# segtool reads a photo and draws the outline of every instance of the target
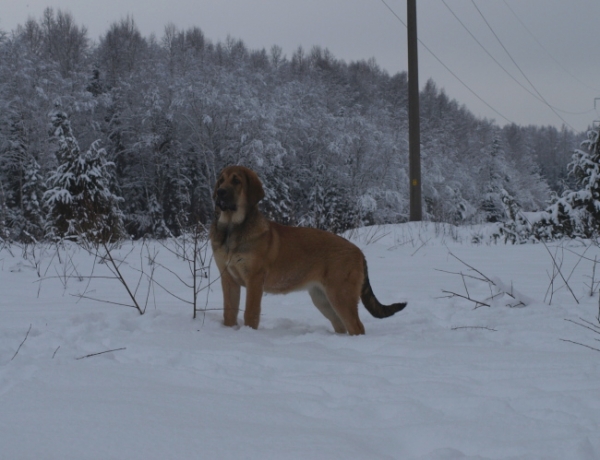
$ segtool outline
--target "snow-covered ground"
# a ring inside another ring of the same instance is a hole
[[[392,318],[376,320],[360,307],[367,334],[361,337],[337,336],[304,293],[264,297],[260,330],[224,328],[221,324],[219,281],[200,293],[200,304],[209,311],[192,320],[192,308],[154,285],[143,317],[133,308],[78,298],[75,294],[129,304],[125,289],[115,279],[85,277],[108,275],[107,268],[75,246],[61,250],[38,248],[25,259],[19,247],[4,248],[0,253],[0,459],[14,459],[587,459],[600,459],[600,352],[583,345],[599,349],[598,296],[589,297],[594,256],[600,260],[599,248],[574,242],[548,246],[561,268],[559,275],[544,245],[476,245],[469,242],[472,230],[410,224],[359,230],[351,236],[366,254],[373,290],[384,304],[407,299],[409,307]],[[154,242],[149,254],[156,255],[154,278],[174,293],[188,299],[191,291],[165,268],[178,272],[184,281],[192,279],[186,264]],[[128,260],[121,267],[133,290],[139,276],[131,267],[150,273],[148,250],[137,243],[115,252]],[[497,285],[461,276],[459,272],[480,277],[463,263],[473,266]],[[142,281],[136,296],[145,304],[147,284]],[[504,294],[486,302],[492,292],[512,291],[516,299]],[[443,290],[492,304],[475,308],[478,304]],[[594,277],[600,280],[600,265]]]

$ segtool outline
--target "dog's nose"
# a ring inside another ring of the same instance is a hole
[[[226,194],[226,190],[222,188],[218,188],[220,189],[217,189],[217,196],[220,198],[224,198],[225,194]]]

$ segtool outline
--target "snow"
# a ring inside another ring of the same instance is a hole
[[[366,254],[373,291],[384,304],[407,299],[408,307],[393,317],[378,321],[360,307],[367,334],[361,337],[337,336],[304,293],[264,297],[260,330],[224,328],[221,323],[221,293],[218,281],[199,294],[206,311],[193,321],[191,307],[155,286],[144,316],[132,308],[79,298],[75,294],[128,304],[126,292],[115,279],[85,277],[108,275],[106,264],[96,264],[84,250],[69,245],[58,254],[51,248],[28,249],[27,260],[16,246],[0,250],[0,459],[338,459],[600,459],[600,352],[577,344],[600,348],[600,334],[572,322],[598,325],[598,294],[589,296],[594,256],[600,256],[598,247],[580,242],[508,246],[471,244],[471,230],[430,224],[406,224],[362,229],[350,235]],[[528,302],[526,307],[510,308],[511,297],[499,295],[485,308],[461,297],[446,297],[445,290],[480,300],[490,297],[487,283],[459,275],[471,273],[462,260],[495,282],[499,291],[512,289]],[[128,243],[115,253],[128,258],[122,269],[132,287],[136,287],[140,260],[150,274],[141,243]],[[156,243],[149,243],[157,260],[186,280],[187,265]],[[190,298],[189,289],[163,268],[155,265],[154,276],[183,298]],[[557,274],[548,251],[554,256],[573,293]],[[144,302],[147,285],[142,281],[137,296]]]

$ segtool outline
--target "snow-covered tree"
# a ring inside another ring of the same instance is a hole
[[[147,230],[147,234],[159,239],[163,239],[172,236],[172,234],[167,225],[164,219],[164,210],[154,194],[152,194],[148,202],[148,214],[149,220]]]
[[[290,191],[290,185],[286,182],[290,179],[285,177],[284,168],[278,167],[264,175],[263,179],[263,186],[265,193],[265,197],[260,204],[263,212],[268,218],[280,223],[289,225],[295,223],[295,217],[293,211],[293,202]]]
[[[586,150],[578,149],[573,153],[572,161],[568,166],[569,175],[573,178],[579,190],[566,190],[552,205],[547,211],[550,215],[556,233],[561,233],[567,236],[574,237],[578,236],[587,237],[597,236],[600,232],[600,127],[588,131],[588,138],[581,144]]]
[[[118,83],[120,79],[130,77],[142,60],[147,47],[147,42],[141,35],[132,16],[128,16],[118,22],[111,24],[108,31],[100,39],[97,51],[98,57],[107,74],[107,78],[110,85],[114,85]]]
[[[505,190],[507,179],[505,156],[498,137],[495,137],[491,147],[484,161],[484,165],[482,171],[484,178],[484,186],[483,195],[480,204],[480,208],[483,214],[484,221],[489,222],[499,222],[504,220],[506,216],[503,197],[509,193]]]
[[[308,192],[308,207],[307,211],[300,219],[300,225],[313,227],[337,233],[341,233],[351,228],[357,227],[360,220],[359,203],[358,199],[354,200],[349,190],[342,185],[327,178],[324,165],[319,165],[315,173],[314,182]]]
[[[7,213],[8,209],[6,205],[6,201],[4,187],[0,177],[0,243],[6,240],[10,240],[10,232],[7,225]]]
[[[19,239],[24,222],[23,195],[23,188],[25,164],[27,157],[27,149],[23,121],[14,113],[9,112],[7,136],[0,152],[0,175],[5,177],[0,177],[3,187],[2,213],[4,216],[4,225],[7,231],[10,230],[11,237],[15,239]]]
[[[34,150],[29,142],[29,136],[23,116],[11,106],[8,111],[8,130],[5,142],[0,142],[0,176],[4,176],[1,180],[4,185],[5,196],[4,205],[5,224],[10,231],[11,238],[21,241],[37,241],[43,237],[43,214],[40,201],[43,190],[43,180],[41,176],[40,166],[30,150]]]
[[[503,189],[501,197],[505,212],[505,218],[499,227],[497,236],[503,238],[505,243],[520,244],[537,239],[532,233],[532,225],[522,212],[520,206],[510,194]]]
[[[44,196],[44,201],[48,209],[48,220],[47,224],[48,236],[54,239],[67,238],[93,243],[100,243],[117,240],[124,236],[123,232],[122,215],[117,205],[122,199],[112,193],[110,185],[113,163],[107,160],[105,150],[100,147],[98,141],[94,142],[86,152],[82,153],[74,136],[67,115],[59,109],[50,114],[54,140],[57,141],[59,166],[48,178],[48,189]]]
[[[40,166],[33,156],[25,167],[21,201],[22,199],[23,223],[21,239],[32,241],[39,241],[44,237],[45,229],[45,212],[43,208],[43,195],[45,191],[45,182],[40,170]]]
[[[213,43],[196,28],[184,32],[168,25],[163,38],[143,38],[131,17],[109,26],[96,44],[87,41],[85,28],[76,26],[70,15],[48,10],[39,21],[32,19],[0,41],[0,167],[6,228],[26,213],[22,195],[29,158],[36,158],[43,176],[66,162],[56,157],[47,134],[47,115],[57,102],[63,111],[72,114],[71,123],[81,145],[89,146],[97,138],[115,164],[113,190],[123,197],[122,210],[128,234],[135,236],[177,234],[182,226],[207,222],[213,216],[212,190],[218,170],[227,164],[245,164],[257,170],[265,184],[267,196],[263,204],[266,212],[276,219],[337,230],[354,225],[402,222],[408,218],[407,73],[390,76],[373,61],[345,63],[325,49],[299,50],[287,57],[275,46],[270,53],[249,49],[240,39],[229,38],[221,43]],[[422,161],[423,191],[427,219],[458,224],[505,218],[502,189],[526,211],[538,210],[549,197],[547,182],[561,195],[566,171],[563,153],[580,140],[575,133],[548,128],[509,126],[500,129],[493,121],[479,119],[429,81],[421,93]],[[14,151],[8,151],[13,119],[23,124],[22,153],[18,155],[18,174],[14,173]],[[490,160],[494,138],[503,151],[499,182],[490,181]],[[64,155],[84,156],[65,134],[62,149]]]

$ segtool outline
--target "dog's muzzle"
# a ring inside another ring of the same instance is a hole
[[[215,204],[223,211],[237,211],[237,206],[233,198],[232,192],[230,193],[225,189],[221,188],[217,190]]]

